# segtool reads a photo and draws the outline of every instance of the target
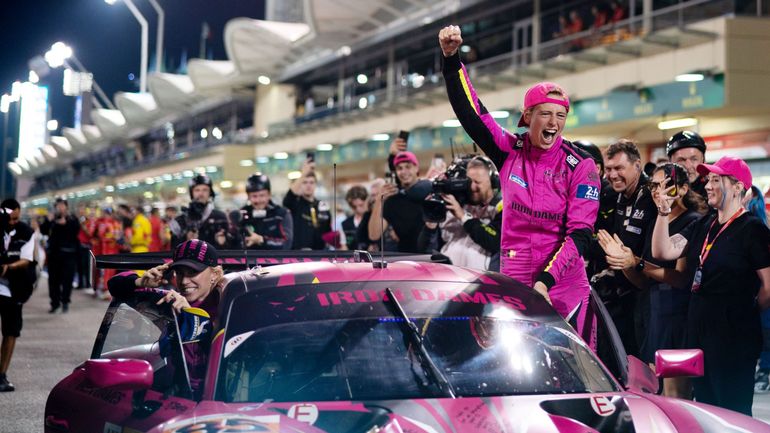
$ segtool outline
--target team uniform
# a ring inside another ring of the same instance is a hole
[[[549,295],[556,310],[575,324],[578,332],[591,346],[595,347],[595,320],[589,306],[589,286],[582,256],[589,246],[599,205],[600,181],[594,161],[583,152],[558,136],[548,151],[531,145],[528,134],[517,135],[506,131],[497,124],[478,98],[458,55],[445,58],[443,72],[451,105],[465,130],[498,168],[501,178],[504,208],[503,213],[501,249],[501,272],[531,286],[537,281],[543,281],[549,288]]]

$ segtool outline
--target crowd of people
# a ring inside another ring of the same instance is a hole
[[[767,354],[756,375],[755,371],[763,343],[760,311],[770,308],[770,236],[762,193],[757,189],[748,165],[741,159],[725,155],[714,164],[705,164],[707,144],[696,132],[678,132],[666,144],[667,161],[651,166],[647,175],[636,143],[622,138],[609,145],[604,154],[592,143],[566,141],[562,135],[570,105],[566,90],[554,83],[538,83],[526,92],[519,126],[528,128],[524,134],[511,133],[500,127],[481,102],[457,53],[462,40],[459,26],[447,26],[438,35],[444,58],[444,74],[450,103],[465,130],[500,170],[503,215],[501,272],[533,286],[595,348],[601,359],[609,360],[611,346],[600,337],[594,340],[592,325],[578,317],[591,281],[617,328],[626,352],[652,364],[656,349],[699,348],[704,352],[705,375],[690,382],[682,379],[664,382],[664,393],[720,406],[750,415],[755,386],[767,390]]]
[[[459,155],[447,165],[437,158],[428,165],[408,150],[407,138],[401,135],[390,144],[387,175],[366,185],[351,185],[344,196],[350,212],[344,215],[316,196],[319,177],[312,157],[307,159],[280,204],[274,201],[269,176],[258,172],[245,179],[247,201],[241,209],[223,211],[216,208],[214,183],[202,173],[189,180],[189,204],[182,208],[148,209],[123,205],[94,212],[82,205],[72,214],[65,199],[56,199],[54,213],[28,225],[20,220],[20,205],[12,198],[1,203],[5,243],[0,260],[0,311],[3,339],[0,349],[0,391],[14,390],[5,375],[21,325],[21,307],[28,298],[41,264],[47,263],[51,313],[68,312],[73,284],[82,288],[92,281],[95,295],[103,297],[140,286],[158,288],[167,270],[175,270],[178,286],[188,280],[205,289],[166,293],[164,299],[178,309],[202,304],[221,288],[222,272],[217,265],[216,250],[357,250],[439,254],[455,265],[503,273],[530,286],[547,300],[603,360],[609,357],[610,344],[599,333],[589,297],[593,287],[613,319],[626,352],[653,365],[657,349],[700,348],[705,353],[705,376],[694,379],[666,379],[663,391],[666,395],[694,399],[750,414],[754,390],[770,391],[770,352],[763,353],[763,324],[770,329],[770,236],[762,191],[756,185],[746,162],[726,155],[713,164],[704,164],[708,145],[696,132],[684,131],[671,136],[666,145],[667,159],[645,167],[637,144],[621,138],[602,150],[586,141],[569,142],[562,135],[570,105],[568,91],[554,83],[537,83],[526,92],[519,125],[525,133],[510,133],[499,126],[480,100],[457,53],[462,41],[459,26],[448,26],[439,35],[447,93],[458,120],[484,154]],[[88,279],[89,255],[173,250],[174,262],[138,275],[105,271]],[[215,321],[216,308],[203,308]]]

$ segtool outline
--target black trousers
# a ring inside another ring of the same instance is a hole
[[[88,287],[89,277],[88,272],[90,261],[90,255],[91,249],[90,245],[81,244],[78,250],[78,261],[77,265],[78,281],[78,288],[81,289]]]
[[[69,304],[72,288],[73,279],[77,266],[77,253],[65,253],[55,252],[49,255],[48,262],[49,286],[49,296],[52,307],[57,307],[61,304]]]

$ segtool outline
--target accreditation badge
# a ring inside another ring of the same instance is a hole
[[[701,287],[702,275],[702,268],[699,266],[696,270],[694,275],[693,282],[691,289],[692,293],[697,293],[700,289]]]

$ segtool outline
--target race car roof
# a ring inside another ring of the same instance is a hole
[[[393,290],[403,303],[407,311],[424,311],[424,307],[432,302],[432,311],[443,311],[446,304],[474,304],[478,306],[501,304],[513,311],[516,317],[533,318],[543,321],[562,321],[559,317],[541,296],[518,281],[497,273],[480,271],[443,264],[408,261],[390,263],[384,268],[378,268],[369,263],[344,263],[318,262],[281,265],[229,274],[220,306],[220,326],[227,322],[228,313],[236,306],[253,303],[268,308],[281,305],[288,306],[288,312],[274,310],[270,316],[276,318],[281,314],[288,314],[296,318],[295,309],[301,310],[304,320],[314,316],[319,320],[343,317],[355,313],[356,305],[381,303],[386,288]]]

